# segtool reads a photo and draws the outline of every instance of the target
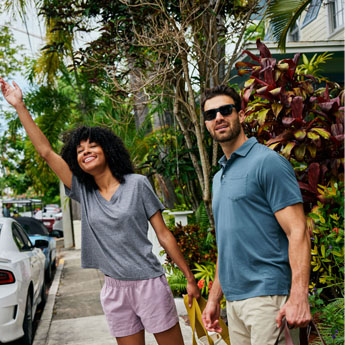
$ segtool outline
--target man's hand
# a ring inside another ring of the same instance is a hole
[[[285,315],[286,320],[288,324],[292,328],[297,328],[306,327],[312,319],[309,306],[308,297],[302,296],[290,297],[284,306],[280,310],[276,318],[277,326],[280,327],[282,323],[282,319]]]
[[[207,331],[214,332],[218,332],[218,333],[222,332],[222,328],[219,325],[220,307],[220,303],[216,303],[212,301],[208,301],[206,306],[202,314],[202,320],[205,327]]]
[[[22,92],[20,88],[14,81],[12,82],[14,87],[13,87],[8,83],[6,82],[0,77],[1,90],[3,94],[4,97],[8,103],[14,107],[15,107],[23,102],[23,97]]]

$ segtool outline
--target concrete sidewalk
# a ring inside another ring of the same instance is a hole
[[[116,340],[110,335],[106,321],[100,302],[99,296],[103,283],[103,276],[98,270],[90,269],[82,269],[80,266],[80,250],[67,250],[63,249],[60,253],[60,262],[55,275],[54,280],[50,289],[47,302],[38,325],[33,345],[108,345],[112,345],[116,344]],[[187,314],[182,299],[175,299],[180,319],[180,324],[184,339],[186,345],[192,345],[192,334],[191,329],[185,322],[183,318]],[[146,333],[146,345],[155,345],[157,344],[152,334]]]

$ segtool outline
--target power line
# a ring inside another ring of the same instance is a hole
[[[0,26],[5,27],[7,27],[15,31],[20,32],[32,37],[37,38],[43,41],[44,39],[43,37],[36,35],[24,30],[19,29],[9,25],[6,25],[0,24]]]

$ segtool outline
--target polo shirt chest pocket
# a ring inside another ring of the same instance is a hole
[[[226,190],[228,198],[232,200],[238,200],[246,197],[247,195],[247,184],[248,176],[246,175],[242,175],[240,176],[232,176],[228,178],[226,185]]]

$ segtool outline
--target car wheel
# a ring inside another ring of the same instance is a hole
[[[47,268],[45,272],[45,278],[47,282],[50,282],[52,277],[52,267],[51,262],[50,260]]]
[[[55,271],[56,269],[56,260],[55,258],[51,265],[52,269],[52,271]]]
[[[32,304],[32,300],[30,294],[28,294],[27,299],[25,313],[24,317],[23,326],[24,335],[20,343],[23,345],[32,345],[33,339],[33,325]]]
[[[46,302],[47,298],[47,293],[46,284],[44,281],[42,286],[41,293],[41,299],[40,306],[43,308]]]

